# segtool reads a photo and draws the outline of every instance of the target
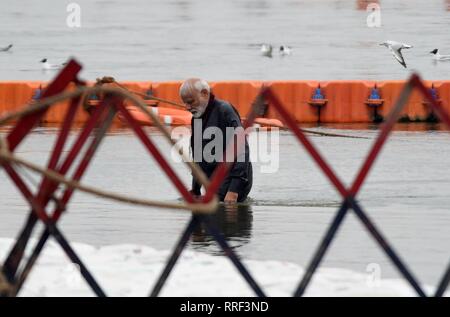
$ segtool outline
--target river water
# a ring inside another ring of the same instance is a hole
[[[449,260],[448,248],[450,217],[448,210],[450,203],[450,176],[445,158],[450,157],[449,134],[440,130],[409,132],[411,125],[399,125],[387,143],[357,198],[370,217],[423,282],[436,284]],[[291,133],[282,131],[279,136],[279,145],[273,148],[270,158],[273,170],[267,174],[268,160],[254,162],[254,184],[249,205],[230,212],[219,212],[215,218],[216,223],[240,256],[247,259],[292,261],[306,267],[341,202],[339,195]],[[81,193],[76,193],[70,202],[67,214],[63,217],[60,226],[70,240],[98,245],[129,243],[150,245],[158,249],[169,249],[173,247],[190,217],[189,213],[181,211],[167,211],[150,208],[135,207],[100,199]],[[131,132],[125,129],[108,133],[84,179],[83,183],[131,196],[176,201],[180,196]],[[379,266],[383,277],[399,277],[396,271],[355,216],[351,213],[346,218],[323,264],[327,267],[348,268],[362,273],[374,263]],[[374,129],[356,130],[323,126],[317,130],[367,137],[363,139],[311,136],[311,139],[346,185],[352,182],[377,134]],[[27,213],[26,203],[2,170],[0,177],[1,206],[0,237],[14,237],[25,220]],[[44,166],[56,135],[54,129],[40,128],[25,140],[17,150],[18,155]],[[191,239],[189,248],[220,256],[221,251],[203,229],[199,229]],[[190,174],[182,163],[174,162],[170,155],[170,147],[158,132],[149,131],[185,183],[190,184]],[[39,180],[38,176],[27,172],[30,187]],[[78,134],[74,130],[71,139]]]
[[[50,80],[55,73],[40,71],[39,59],[48,58],[51,63],[61,63],[73,55],[85,65],[81,76],[89,80],[109,74],[119,80],[175,80],[196,76],[211,80],[253,79],[257,80],[306,79],[332,80],[347,79],[405,79],[412,69],[418,70],[425,79],[448,79],[450,63],[433,63],[428,52],[436,48],[449,55],[448,29],[450,20],[448,0],[380,1],[382,28],[369,28],[366,24],[367,12],[360,9],[362,1],[317,0],[245,1],[196,1],[160,0],[150,1],[78,0],[81,10],[81,28],[69,28],[66,23],[68,1],[10,1],[0,12],[0,46],[14,43],[13,51],[0,54],[0,80]],[[436,284],[448,263],[450,180],[446,159],[450,156],[449,135],[439,130],[412,131],[404,124],[391,138],[364,185],[358,198],[363,207],[423,283]],[[341,202],[340,197],[290,133],[282,132],[279,139],[279,152],[276,171],[270,174],[262,173],[263,162],[256,162],[251,204],[237,211],[217,214],[217,223],[239,255],[247,259],[277,260],[290,261],[306,266]],[[60,226],[71,240],[97,245],[128,243],[147,244],[162,250],[172,248],[190,216],[185,212],[132,207],[76,193]],[[179,196],[131,132],[124,130],[108,134],[84,181],[88,184],[125,194],[176,201]],[[397,273],[354,215],[349,214],[323,264],[328,267],[348,268],[363,273],[373,262],[380,266],[382,277],[399,277]],[[340,127],[339,132],[368,137],[368,139],[355,139],[312,136],[314,142],[346,184],[350,185],[378,131],[368,127]],[[4,173],[0,170],[0,237],[15,237],[26,216],[26,204]],[[40,128],[18,148],[18,154],[44,166],[55,135],[54,129]],[[403,52],[409,69],[402,68],[379,42],[390,39],[412,44],[414,48]],[[189,247],[210,254],[221,254],[209,237],[199,230],[192,239]],[[260,56],[259,47],[261,43],[292,46],[292,55],[281,58],[276,51],[272,59]],[[189,174],[181,163],[175,163],[175,168],[185,182],[189,184]],[[150,132],[167,155],[169,149],[158,133]],[[333,127],[322,126],[321,131],[335,131]]]
[[[0,10],[0,46],[14,45],[11,53],[0,53],[0,80],[50,80],[54,72],[43,73],[38,62],[45,57],[52,63],[62,63],[73,55],[86,66],[82,76],[89,80],[108,75],[120,80],[177,80],[195,76],[211,80],[239,80],[243,79],[264,80],[298,79],[325,80],[352,79],[405,79],[411,70],[418,70],[424,78],[431,80],[448,79],[450,63],[433,63],[429,52],[435,48],[440,49],[441,54],[450,54],[448,35],[450,17],[449,0],[380,0],[381,27],[368,27],[366,22],[368,14],[364,9],[369,1],[355,0],[282,0],[278,1],[258,0],[211,1],[205,0],[135,0],[125,1],[111,0],[42,1],[24,0],[10,2]],[[413,45],[412,49],[402,51],[409,69],[403,69],[386,48],[378,45],[385,40],[393,40]],[[81,10],[80,29],[67,26],[67,4],[76,2]],[[272,59],[260,56],[259,47],[260,43],[270,43],[276,48]],[[293,50],[291,55],[281,59],[277,52],[279,45],[289,45]]]

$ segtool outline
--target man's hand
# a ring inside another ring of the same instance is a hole
[[[228,191],[224,199],[224,203],[236,203],[238,198],[238,193],[233,192],[229,191]]]

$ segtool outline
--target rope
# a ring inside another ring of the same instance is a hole
[[[155,100],[172,105],[176,106],[178,108],[185,110],[185,106],[182,105],[175,102],[156,97],[147,95],[143,93],[131,90],[127,88],[123,85],[116,81],[113,77],[106,76],[101,79],[97,78],[97,83],[114,83],[119,87],[129,92],[142,97]],[[333,133],[321,132],[308,129],[303,129],[302,127],[301,132],[308,133],[322,136],[339,137],[348,138],[365,139],[369,139],[368,137],[354,136]],[[279,128],[285,130],[290,130],[285,126],[277,126],[275,126]],[[262,108],[257,111],[263,110]],[[264,105],[264,102],[261,104]]]
[[[214,212],[218,204],[217,200],[214,200],[206,204],[202,203],[186,204],[171,203],[145,199],[133,198],[88,186],[80,184],[79,182],[73,180],[67,179],[62,175],[52,170],[42,168],[32,163],[12,155],[8,148],[6,139],[4,137],[0,137],[0,160],[7,162],[11,162],[25,167],[31,170],[41,174],[52,180],[63,184],[72,189],[76,189],[82,192],[120,202],[143,206],[176,209],[180,209],[191,210],[197,213],[210,213]]]
[[[184,154],[182,148],[172,139],[168,130],[160,121],[156,114],[149,110],[146,104],[135,96],[111,77],[105,77],[102,81],[111,83],[116,82],[120,88],[104,87],[98,85],[94,87],[77,87],[77,89],[71,92],[66,92],[37,101],[20,111],[7,114],[0,119],[0,126],[15,119],[46,109],[52,104],[57,104],[63,100],[75,98],[84,95],[88,96],[95,93],[101,93],[115,95],[129,100],[149,117],[167,140],[175,147],[185,163],[190,169],[195,179],[206,188],[209,186],[209,181],[202,170]],[[86,193],[118,201],[137,205],[175,209],[183,209],[190,210],[201,213],[213,212],[217,206],[217,200],[214,200],[207,204],[183,204],[169,203],[143,199],[133,198],[83,185],[76,181],[66,179],[64,176],[54,171],[42,168],[34,164],[24,160],[14,155],[9,151],[9,147],[7,141],[4,137],[0,137],[0,159],[9,162],[24,166],[57,182],[64,184],[70,188],[76,189]]]
[[[74,92],[66,92],[40,100],[30,105],[24,109],[16,112],[7,114],[0,119],[0,126],[15,119],[43,110],[49,107],[51,104],[58,103],[64,100],[78,97],[84,94],[89,95],[102,92],[106,94],[116,95],[128,99],[133,104],[143,111],[154,123],[154,125],[158,128],[169,143],[176,148],[183,161],[188,167],[197,181],[206,188],[209,186],[209,181],[201,169],[185,155],[180,145],[178,144],[171,138],[169,130],[163,125],[156,114],[149,110],[146,104],[129,92],[121,88],[103,87],[98,86],[94,87],[78,87]]]
[[[354,136],[339,134],[332,133],[322,132],[306,129],[300,128],[301,131],[305,133],[308,133],[323,136],[337,137],[350,138],[365,139],[369,139],[368,137],[356,136]],[[290,130],[288,127],[282,124],[274,124],[270,127],[275,127],[280,129],[282,130],[286,130],[286,131]],[[255,123],[258,123],[257,119],[255,119]],[[243,118],[244,122],[246,119],[247,118]]]
[[[34,186],[37,188],[38,187],[38,183],[28,172],[23,166],[19,165],[17,165],[18,169],[18,172]],[[53,201],[60,210],[65,210],[65,205],[63,205],[61,201],[56,197],[54,193],[51,193],[49,197],[51,201]]]
[[[186,107],[182,105],[175,102],[164,99],[157,97],[149,95],[129,89],[124,86],[116,81],[113,82],[119,87],[141,97],[146,98],[175,106],[176,107],[183,110],[186,110]]]
[[[130,90],[116,81],[113,77],[106,77],[106,76],[101,79],[97,79],[97,83],[96,86],[88,88],[84,87],[79,87],[75,92],[67,92],[43,99],[33,103],[23,110],[12,113],[8,113],[1,118],[0,119],[0,126],[5,124],[13,120],[44,109],[50,105],[64,100],[77,97],[86,93],[86,100],[89,95],[102,92],[122,95],[118,91],[110,87],[99,87],[103,83],[114,83],[119,87],[121,92],[137,106],[146,113],[163,133],[173,145],[177,144],[170,138],[170,134],[160,122],[158,117],[152,112],[148,110],[148,106],[140,100],[134,97],[134,95],[145,97],[176,106],[177,108],[185,109],[185,107],[175,102],[152,96],[147,95],[142,93]],[[366,137],[354,136],[322,132],[306,129],[300,129],[304,132],[324,136],[366,139],[370,139]],[[278,128],[286,129],[286,127],[280,127]],[[202,182],[206,182],[205,178]],[[182,155],[180,150],[179,153]]]
[[[173,105],[183,110],[187,109],[183,105],[167,100],[152,96],[149,96],[145,94],[135,91],[129,89],[124,86],[116,81],[111,77],[105,77],[100,81],[103,82],[110,83],[114,83],[121,88],[126,90],[134,94],[142,97],[156,100],[165,103]],[[308,129],[303,129],[302,127],[301,131],[305,133],[315,134],[317,135],[335,137],[351,138],[364,139],[369,139],[368,137],[354,136],[340,134],[323,132],[316,131]],[[285,126],[275,126],[283,130],[290,130]],[[99,80],[97,78],[97,83]],[[264,105],[264,103],[261,104]]]
[[[130,93],[120,88],[98,87],[78,87],[74,92],[67,92],[43,99],[18,112],[8,114],[0,119],[0,125],[4,124],[14,119],[19,118],[46,109],[52,104],[57,103],[66,99],[75,98],[84,94],[88,95],[101,92],[108,94],[117,95],[126,98],[139,108],[154,122],[155,126],[159,128],[165,138],[175,147],[185,163],[190,169],[197,181],[206,187],[209,185],[209,181],[202,171],[184,154],[182,149],[175,141],[171,139],[169,132],[154,113],[148,110],[146,104]],[[131,198],[116,194],[81,185],[77,182],[67,180],[61,175],[53,171],[43,169],[27,161],[18,158],[10,153],[5,139],[1,138],[2,143],[0,154],[3,160],[8,160],[27,167],[52,179],[65,184],[67,186],[95,195],[123,202],[140,205],[176,209],[185,209],[205,213],[214,211],[218,201],[212,201],[208,204],[180,204],[159,202],[151,200],[147,200]]]
[[[123,89],[133,94],[149,99],[172,105],[183,110],[186,110],[186,107],[178,103],[165,99],[146,94],[136,91],[132,90],[128,88],[116,81],[114,77],[108,76],[104,76],[104,77],[96,79],[96,85],[110,84],[114,84]]]
[[[367,137],[358,136],[355,136],[340,134],[331,133],[323,132],[316,131],[308,129],[299,129],[303,132],[324,136],[337,137],[349,138],[364,139],[371,139]]]

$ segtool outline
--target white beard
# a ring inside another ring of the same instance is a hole
[[[194,118],[200,118],[203,114],[205,111],[208,104],[207,103],[203,105],[202,104],[199,108],[195,109],[192,109],[191,112]]]
[[[204,112],[202,112],[195,110],[193,111],[191,111],[193,117],[196,118],[200,118],[203,113]]]

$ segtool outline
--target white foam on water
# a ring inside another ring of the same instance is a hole
[[[72,243],[74,248],[108,296],[148,296],[150,291],[168,259],[170,252],[158,250],[147,246],[127,244],[107,246],[97,248],[88,244]],[[169,278],[160,295],[165,296],[233,296],[243,297],[255,295],[237,271],[228,258],[220,256],[213,256],[188,250],[183,253]],[[19,296],[93,296],[92,292],[83,280],[75,266],[71,264],[57,243],[50,240],[43,251],[22,290]],[[415,296],[416,294],[406,281],[399,279],[383,279],[371,284],[369,275],[336,268],[320,268],[314,277],[305,295],[310,296]],[[244,264],[268,296],[291,296],[304,272],[300,266],[289,262],[244,260]],[[14,240],[9,238],[0,238],[0,259],[4,260]],[[426,292],[432,294],[433,288],[425,285]]]

